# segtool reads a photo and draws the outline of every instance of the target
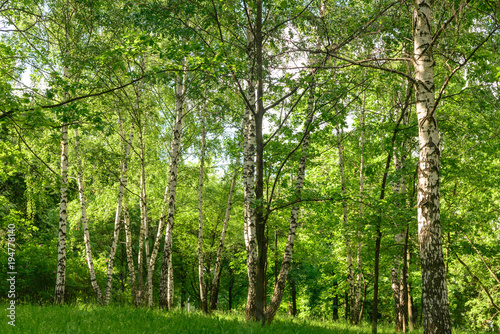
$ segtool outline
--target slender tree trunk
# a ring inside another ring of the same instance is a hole
[[[439,145],[440,139],[437,124],[435,98],[434,93],[435,89],[434,82],[433,36],[430,25],[432,21],[431,4],[430,0],[414,0],[414,35],[416,108],[419,128],[419,145],[420,149],[418,175],[418,231],[420,248],[422,279],[422,295],[424,327],[424,334],[434,333],[445,334],[451,333],[451,328],[444,261],[441,237],[442,236],[440,218],[440,179],[439,175],[440,153]]]
[[[237,177],[237,169],[240,162],[238,161],[235,167],[235,170],[232,179],[227,203],[225,216],[220,239],[219,244],[213,276],[211,293],[210,300],[210,309],[215,310],[217,305],[218,293],[220,277],[222,257],[223,250],[226,233],[229,220],[233,197],[235,185]]]
[[[126,250],[126,254],[129,273],[130,276],[131,292],[134,304],[137,306],[139,305],[138,294],[137,289],[135,268],[132,251],[132,237],[130,223],[130,219],[127,202],[125,200],[124,207],[124,226],[126,241],[125,240]]]
[[[374,294],[373,301],[372,324],[372,334],[377,334],[378,309],[378,289],[379,273],[379,269],[380,247],[382,234],[380,228],[380,222],[377,222],[376,236],[375,251],[374,277]]]
[[[339,165],[341,180],[342,195],[342,199],[343,217],[344,227],[346,231],[346,247],[348,270],[348,274],[347,278],[349,287],[348,298],[349,302],[345,305],[350,305],[353,307],[355,302],[354,299],[354,289],[353,272],[353,268],[351,252],[351,242],[349,237],[348,226],[347,208],[346,195],[345,176],[343,156],[343,150],[342,146],[341,141],[342,132],[338,124],[337,126],[338,151],[339,157]],[[354,324],[354,319],[351,315],[350,322]],[[346,319],[348,319],[348,310],[346,307]]]
[[[119,237],[120,223],[121,212],[122,206],[122,201],[124,192],[124,188],[127,184],[127,177],[126,177],[128,162],[128,158],[131,149],[133,136],[133,129],[134,125],[132,121],[128,142],[124,146],[124,157],[122,163],[122,173],[120,181],[117,203],[115,218],[113,240],[108,261],[107,278],[105,294],[104,304],[108,305],[110,301],[112,284],[112,277],[114,265],[114,260]],[[123,136],[123,130],[122,132],[122,138]]]
[[[297,315],[297,311],[296,294],[296,286],[295,281],[292,280],[291,284],[291,288],[292,306],[292,315],[295,317]]]
[[[266,229],[266,221],[264,217],[264,182],[263,155],[264,151],[263,130],[263,118],[265,113],[263,103],[263,58],[262,9],[262,0],[256,0],[256,19],[254,31],[255,31],[255,44],[256,84],[256,92],[257,90],[255,117],[256,161],[255,209],[255,215],[256,237],[258,252],[256,269],[255,296],[255,316],[256,320],[265,322],[266,288],[266,283],[267,277],[266,273],[267,253],[267,242],[265,233]]]
[[[139,306],[143,303],[148,290],[145,288],[143,280],[143,262],[144,260],[143,249],[145,250],[146,262],[148,266],[150,261],[149,252],[149,230],[148,221],[147,198],[146,186],[145,165],[145,158],[144,137],[146,130],[146,125],[147,115],[144,120],[144,124],[139,124],[139,135],[140,157],[141,170],[140,185],[140,210],[141,214],[139,238],[138,263],[138,292],[137,297]]]
[[[165,190],[162,206],[156,237],[152,248],[150,257],[148,261],[147,270],[147,280],[146,284],[147,292],[146,294],[147,298],[147,303],[148,307],[153,307],[153,276],[158,253],[161,240],[164,232],[165,226],[165,215],[164,208],[168,201],[169,195],[170,177]],[[182,123],[180,128],[182,130]]]
[[[253,68],[254,48],[254,36],[251,28],[247,27],[247,52],[249,61],[248,72],[248,93],[247,98],[249,105],[245,103],[243,124],[245,141],[244,146],[243,169],[244,199],[245,210],[244,211],[244,231],[247,256],[248,291],[245,315],[245,320],[250,320],[255,318],[256,314],[255,297],[256,299],[257,251],[256,228],[254,201],[255,195],[255,149],[256,135],[255,112],[255,94]],[[250,18],[253,14],[249,8],[247,14]]]
[[[67,214],[67,179],[68,157],[68,127],[67,123],[63,123],[62,128],[62,143],[61,156],[61,176],[60,199],[59,231],[58,238],[58,259],[56,283],[55,294],[55,304],[64,304],[65,285],[66,273],[66,236]]]
[[[291,211],[288,236],[282,263],[277,281],[277,284],[275,284],[273,296],[270,304],[265,314],[266,319],[269,324],[273,321],[282,299],[288,274],[291,264],[296,231],[298,225],[299,205],[294,205]],[[310,85],[308,104],[308,114],[304,126],[304,138],[302,142],[302,155],[300,160],[297,174],[296,189],[296,197],[300,200],[305,178],[306,165],[308,154],[310,138],[310,126],[312,122],[315,109],[314,103],[315,93],[315,85],[313,81]]]
[[[366,299],[367,293],[367,285],[365,284],[363,284],[364,286],[363,298],[361,304],[359,315],[359,322],[361,322],[361,321],[363,314],[365,306]]]
[[[408,278],[407,281],[407,296],[408,320],[409,330],[412,331],[414,330],[414,325],[413,308],[411,294],[410,284]],[[407,262],[406,260],[407,266],[407,273],[409,273],[411,256],[411,252],[409,247],[408,246],[407,253]]]
[[[405,231],[405,241],[403,255],[400,284],[400,320],[403,332],[406,333],[407,331],[407,314],[408,296],[407,281],[408,277],[407,268],[407,259],[406,255],[408,246],[408,226]]]
[[[274,233],[274,254],[275,258],[273,272],[274,270],[274,288],[275,288],[278,282],[278,231],[276,226]]]
[[[98,303],[102,303],[102,297],[100,288],[97,281],[93,261],[92,251],[91,248],[90,237],[87,219],[85,198],[84,193],[83,174],[81,158],[79,152],[79,140],[78,129],[75,128],[74,132],[75,138],[75,144],[76,158],[78,169],[77,173],[78,179],[78,186],[80,202],[82,218],[81,219],[82,224],[84,233],[84,240],[86,251],[86,260],[89,271],[91,283],[93,289],[95,293],[96,299]]]
[[[400,316],[401,309],[400,304],[400,293],[401,295],[398,273],[398,260],[394,259],[393,263],[394,261],[393,267],[391,271],[391,287],[393,291],[394,303],[395,318],[396,332],[400,332],[402,328],[401,329]]]
[[[182,80],[179,76],[176,79],[176,123],[173,135],[171,154],[171,160],[169,178],[169,188],[168,209],[166,225],[166,229],[164,250],[162,262],[160,284],[160,297],[159,304],[161,308],[172,309],[173,305],[174,284],[173,280],[172,249],[174,219],[177,181],[178,167],[181,154],[181,139],[183,120],[183,110],[185,94],[185,85],[187,78],[185,73]]]
[[[362,246],[362,230],[363,208],[363,197],[364,175],[363,173],[364,169],[364,156],[365,134],[364,125],[365,127],[365,107],[366,95],[363,91],[363,99],[361,111],[360,126],[361,131],[360,138],[360,152],[361,150],[360,159],[360,192],[358,234],[358,240],[357,257],[356,261],[357,265],[356,282],[356,292],[355,303],[352,310],[351,315],[351,323],[358,324],[361,320],[360,314],[361,302],[361,296],[362,282],[361,284],[362,268],[361,254]]]
[[[205,151],[206,138],[205,125],[205,114],[206,104],[204,104],[202,108],[201,123],[202,136],[201,141],[200,166],[200,172],[198,192],[198,220],[199,224],[198,235],[198,272],[201,306],[204,313],[208,313],[207,303],[207,299],[204,275],[203,247],[203,175],[204,171]]]
[[[393,266],[391,273],[391,286],[394,294],[395,320],[396,330],[399,334],[400,331],[406,332],[406,322],[405,318],[406,312],[406,261],[406,249],[407,241],[406,237],[408,232],[407,225],[402,232],[396,236],[396,242],[400,243],[403,247],[400,254],[395,255]],[[405,150],[405,143],[403,139],[400,146],[394,145],[393,150],[393,157],[396,175],[403,171],[406,159]],[[395,205],[398,207],[406,207],[405,195],[406,193],[406,178],[404,174],[394,183],[394,191],[396,195]],[[411,88],[408,82],[406,89],[406,97],[401,109],[402,124],[407,126],[408,120],[408,110],[409,100],[411,93]],[[397,122],[398,115],[395,113],[395,122]],[[398,92],[398,99],[402,98]],[[405,240],[401,239],[402,234]],[[398,157],[398,152],[401,157]]]

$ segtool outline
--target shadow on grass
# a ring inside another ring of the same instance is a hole
[[[275,333],[312,334],[327,333],[360,334],[371,333],[371,329],[368,325],[353,327],[345,323],[338,323],[301,320],[288,317],[281,317],[275,320],[272,325],[263,327],[259,323],[245,322],[243,316],[236,313],[230,313],[216,312],[208,316],[200,313],[188,313],[181,310],[166,312],[157,309],[135,308],[128,306],[109,306],[103,307],[88,304],[78,305],[54,306],[17,305],[15,327],[8,324],[6,306],[5,304],[1,306],[4,314],[0,329],[0,333],[21,333],[25,334],[38,333],[42,334],[69,333],[73,334],[82,333],[114,334],[119,333],[145,333],[149,334],[164,333],[186,334],[203,333],[256,333]],[[395,329],[385,326],[378,331],[384,334],[393,333]]]

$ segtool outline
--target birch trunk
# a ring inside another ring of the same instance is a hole
[[[433,48],[432,44],[433,36],[430,25],[432,21],[431,4],[429,0],[414,0],[414,40],[416,108],[419,128],[419,145],[418,190],[417,197],[418,225],[422,278],[422,297],[424,326],[424,334],[434,333],[445,334],[451,333],[451,329],[445,268],[442,248],[440,214],[440,187],[439,166],[440,162],[439,137],[436,114],[435,98],[434,93],[435,89],[433,75],[434,71]]]
[[[82,218],[81,219],[84,235],[84,240],[86,252],[86,260],[89,271],[91,283],[93,289],[98,303],[102,303],[102,296],[100,288],[97,281],[94,267],[90,239],[86,210],[86,206],[84,193],[83,174],[81,158],[78,151],[79,145],[79,140],[78,129],[75,128],[74,132],[75,138],[75,142],[76,160],[78,168],[77,174],[78,182],[78,186]]]
[[[255,211],[253,205],[254,198],[255,166],[255,153],[256,131],[255,119],[254,115],[255,111],[255,92],[253,75],[254,37],[250,27],[247,30],[247,52],[249,60],[248,72],[249,72],[247,99],[250,105],[245,104],[243,125],[244,129],[244,139],[243,175],[244,195],[244,203],[245,207],[244,214],[244,232],[247,257],[247,271],[249,283],[245,315],[245,319],[248,320],[255,318],[256,276],[257,253]],[[248,10],[247,15],[251,17],[251,10]]]
[[[213,277],[212,284],[211,294],[210,299],[210,310],[215,310],[216,308],[217,299],[219,283],[221,268],[222,255],[226,233],[229,220],[230,216],[230,211],[231,209],[234,190],[237,176],[237,169],[235,169],[232,179],[227,203],[225,216],[220,239],[216,260]],[[235,168],[241,163],[238,161]]]
[[[182,79],[178,75],[176,79],[176,122],[173,134],[171,153],[171,160],[168,187],[169,196],[168,201],[168,211],[166,219],[166,229],[164,249],[162,262],[160,284],[160,292],[159,307],[171,310],[173,306],[173,299],[174,289],[172,259],[172,248],[174,219],[178,168],[181,152],[181,140],[183,121],[183,110],[185,94],[186,71]]]
[[[148,307],[153,307],[153,286],[152,281],[157,257],[160,243],[164,231],[165,225],[165,220],[164,207],[168,200],[169,186],[169,181],[165,190],[165,192],[158,227],[156,238],[152,248],[150,257],[147,264],[148,271],[147,272],[147,280],[146,284],[147,290],[146,297],[147,295],[147,303]]]
[[[404,246],[400,254],[395,255],[393,266],[391,273],[391,285],[393,292],[395,304],[395,318],[396,330],[399,334],[400,331],[406,332],[406,263],[406,249],[408,228],[407,227],[396,236],[396,241]],[[393,157],[396,175],[402,172],[406,160],[405,149],[405,143],[403,140],[399,148],[394,144],[393,151]],[[406,179],[404,173],[394,184],[394,191],[397,196],[394,204],[398,207],[405,207],[406,205],[404,198],[406,191]],[[411,88],[408,83],[406,90],[406,97],[401,109],[401,123],[406,126],[408,122],[408,106],[411,93]],[[395,118],[395,122],[397,122],[398,117],[396,113]],[[404,237],[404,243],[400,237],[402,234]],[[402,156],[398,159],[398,152]],[[402,96],[398,96],[399,101]]]
[[[412,331],[414,330],[414,325],[413,308],[411,295],[411,291],[409,281],[407,278],[407,300],[408,316],[408,320],[409,330]],[[409,247],[408,246],[407,253],[407,272],[409,272],[411,256],[411,252]]]
[[[400,313],[401,312],[400,301],[400,289],[398,273],[398,261],[396,258],[394,261],[393,267],[391,271],[391,286],[393,293],[394,300],[394,304],[396,331],[398,334],[401,330]]]
[[[356,294],[355,301],[351,315],[351,321],[353,324],[357,324],[361,322],[361,293],[362,285],[361,281],[362,277],[362,263],[361,259],[362,241],[362,228],[363,206],[363,198],[364,176],[363,172],[364,168],[364,156],[365,134],[364,125],[365,127],[365,107],[366,95],[363,91],[363,99],[361,111],[360,126],[361,131],[360,138],[360,152],[361,150],[360,159],[360,190],[359,213],[358,234],[358,238],[357,257],[356,261],[357,265],[356,282]]]
[[[256,20],[254,28],[255,34],[255,54],[256,76],[256,97],[255,120],[256,166],[255,199],[255,233],[258,252],[257,258],[255,278],[255,319],[265,322],[266,290],[266,283],[267,277],[266,273],[267,261],[267,253],[266,222],[264,215],[264,180],[263,155],[264,151],[263,130],[263,120],[265,112],[263,104],[263,81],[264,77],[263,64],[263,51],[262,14],[262,0],[256,0]]]
[[[55,294],[55,304],[64,304],[65,285],[66,273],[66,237],[67,215],[67,179],[68,157],[68,127],[67,123],[63,123],[62,127],[61,168],[60,206],[58,242],[58,260],[56,281]]]
[[[208,313],[207,302],[206,290],[204,276],[203,242],[203,175],[204,171],[205,151],[206,138],[205,125],[205,115],[206,103],[202,106],[201,125],[202,135],[201,142],[200,165],[200,172],[198,192],[198,220],[199,224],[198,235],[198,272],[201,307],[204,313]]]
[[[291,264],[296,231],[298,224],[299,206],[297,205],[292,207],[289,226],[289,230],[286,244],[282,263],[278,278],[274,288],[273,296],[265,314],[265,318],[269,324],[272,322],[277,312],[281,302],[285,288],[285,286]],[[314,103],[315,85],[314,79],[310,85],[308,104],[308,115],[304,127],[304,138],[302,144],[302,153],[297,174],[296,191],[297,199],[300,200],[305,178],[305,174],[310,138],[310,126],[312,122],[315,109]]]
[[[141,214],[139,238],[138,263],[138,286],[137,301],[138,305],[141,305],[145,299],[145,293],[147,296],[147,290],[144,285],[143,278],[143,263],[144,259],[143,250],[145,250],[146,262],[148,266],[150,261],[149,252],[149,230],[148,221],[147,198],[146,186],[145,167],[145,159],[144,136],[146,129],[147,114],[142,127],[139,121],[139,135],[140,157],[141,170],[140,185],[140,210]]]
[[[353,272],[353,268],[351,252],[351,242],[347,231],[348,225],[347,208],[346,197],[345,199],[346,194],[345,177],[343,155],[343,151],[341,142],[341,138],[342,132],[338,124],[337,127],[338,150],[339,158],[339,166],[341,179],[342,197],[343,218],[344,226],[346,230],[346,253],[348,268],[348,274],[347,279],[349,286],[348,300],[350,305],[354,305],[354,289]],[[350,321],[352,324],[354,319],[351,313]],[[346,320],[347,318],[347,309],[346,311]]]
[[[134,305],[138,306],[139,304],[138,294],[136,280],[136,274],[132,250],[132,237],[130,223],[130,219],[127,202],[125,200],[124,207],[124,226],[126,241],[125,240],[126,250],[126,254],[129,273],[130,276],[131,292]]]
[[[108,305],[110,301],[112,284],[112,277],[114,264],[114,260],[118,241],[119,237],[120,223],[121,212],[122,206],[122,202],[124,190],[127,184],[127,179],[126,175],[128,163],[128,158],[131,149],[133,136],[133,128],[135,124],[131,123],[130,135],[127,144],[123,146],[125,146],[124,158],[122,162],[122,174],[120,179],[120,183],[117,202],[117,206],[116,210],[114,227],[113,240],[108,261],[107,278],[105,294],[104,304]]]

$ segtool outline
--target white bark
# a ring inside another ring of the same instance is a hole
[[[147,198],[146,186],[145,163],[145,158],[144,137],[146,130],[146,125],[147,115],[146,115],[142,129],[139,126],[140,162],[141,166],[140,189],[140,210],[141,214],[139,238],[138,265],[138,286],[137,301],[138,305],[142,305],[144,298],[144,294],[147,294],[145,290],[143,279],[143,262],[144,258],[143,251],[145,249],[146,263],[148,266],[150,261],[149,250],[149,230],[148,221]]]
[[[362,230],[363,208],[363,198],[364,176],[364,162],[365,128],[365,111],[366,93],[363,91],[363,99],[361,111],[360,128],[361,129],[360,138],[360,190],[359,213],[358,234],[357,263],[356,286],[356,291],[355,304],[351,313],[351,321],[355,324],[361,323],[361,301],[362,279],[362,263],[361,259],[362,241]]]
[[[65,285],[66,273],[66,237],[67,215],[67,179],[68,157],[68,125],[64,122],[62,126],[61,159],[61,172],[60,203],[59,227],[58,238],[58,259],[55,294],[55,304],[64,304]]]
[[[164,249],[162,263],[160,285],[160,307],[166,307],[169,311],[173,306],[173,299],[174,289],[172,259],[172,247],[175,207],[177,182],[178,166],[181,153],[181,140],[183,121],[183,110],[185,94],[185,89],[186,73],[182,79],[178,76],[176,80],[176,122],[173,136],[171,154],[171,160],[168,187],[169,191],[168,206],[168,211],[166,219],[166,229]]]
[[[341,143],[341,139],[342,131],[337,123],[337,131],[339,162],[339,166],[341,179],[342,197],[343,218],[344,226],[346,230],[346,253],[348,268],[348,274],[347,279],[349,286],[349,292],[348,294],[351,307],[352,308],[354,304],[354,290],[353,271],[353,267],[351,251],[351,243],[348,230],[347,204],[346,199],[345,173],[344,168],[343,152],[343,148]],[[351,323],[353,322],[353,318],[351,316]]]
[[[126,247],[126,252],[128,268],[130,277],[131,291],[132,297],[135,306],[139,305],[136,280],[136,274],[132,250],[132,236],[130,228],[130,218],[126,201],[125,200],[124,207],[124,226],[126,241],[125,243]]]
[[[440,220],[440,194],[439,167],[440,161],[439,136],[435,106],[434,65],[432,40],[433,36],[430,25],[432,21],[431,4],[430,0],[414,0],[414,50],[416,106],[419,128],[419,144],[418,189],[417,196],[418,218],[418,232],[420,248],[422,277],[422,293],[424,328],[424,333],[429,334],[433,333],[446,334],[451,333],[451,329],[445,270],[441,239],[442,235]]]
[[[84,192],[83,175],[82,164],[80,155],[78,151],[79,145],[79,140],[78,129],[75,128],[74,132],[75,138],[75,144],[76,158],[78,169],[77,173],[79,194],[81,210],[81,220],[83,228],[84,236],[84,242],[86,250],[86,258],[87,266],[89,270],[90,278],[92,287],[95,293],[98,303],[102,303],[102,296],[100,288],[97,281],[93,261],[88,224],[86,210],[86,206]]]
[[[198,190],[198,221],[199,225],[198,234],[198,273],[200,294],[200,298],[203,312],[208,313],[207,304],[207,300],[204,276],[203,246],[203,175],[204,171],[205,151],[206,138],[205,125],[205,117],[206,101],[202,108],[202,116],[201,125],[202,131],[200,159],[200,172]]]
[[[250,105],[245,104],[244,113],[244,146],[243,169],[244,201],[244,231],[247,256],[247,271],[249,282],[245,318],[249,320],[255,317],[255,312],[257,261],[257,248],[255,211],[253,202],[255,197],[255,153],[256,131],[254,114],[256,105],[252,63],[254,54],[254,37],[249,27],[247,30],[247,52],[249,60],[248,72],[249,72],[247,99]],[[251,18],[251,9],[248,14]]]

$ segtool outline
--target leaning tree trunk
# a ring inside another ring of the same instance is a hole
[[[86,260],[89,271],[91,283],[93,289],[95,293],[96,299],[98,303],[102,303],[102,296],[100,288],[97,281],[94,267],[90,239],[86,210],[86,206],[84,194],[83,174],[82,165],[80,154],[78,149],[79,147],[79,140],[78,129],[75,128],[74,132],[75,138],[75,142],[76,160],[78,168],[77,174],[79,195],[80,200],[81,212],[82,217],[81,220],[83,228],[84,236],[84,240],[86,251]]]
[[[126,240],[125,244],[126,248],[126,254],[128,267],[130,278],[131,292],[134,305],[138,306],[139,304],[138,294],[136,280],[136,275],[134,262],[133,258],[132,247],[132,236],[130,226],[130,218],[128,210],[128,205],[125,199],[124,208],[124,227]]]
[[[121,212],[122,206],[122,202],[124,190],[127,184],[127,179],[126,175],[128,163],[128,158],[131,149],[133,136],[133,129],[134,125],[132,121],[128,142],[124,146],[124,157],[122,163],[122,174],[120,179],[120,183],[118,195],[116,212],[115,217],[113,240],[108,261],[107,278],[106,286],[104,303],[105,305],[109,304],[111,295],[112,281],[112,277],[114,264],[114,260],[119,237],[120,223]]]
[[[285,286],[291,264],[296,231],[298,224],[299,204],[292,207],[289,227],[289,231],[280,272],[274,288],[273,296],[269,305],[265,313],[265,318],[269,324],[272,322],[277,312],[281,302],[285,288]],[[310,127],[312,122],[315,109],[314,103],[315,85],[314,76],[310,86],[308,105],[308,113],[304,128],[304,135],[302,143],[302,155],[299,164],[296,185],[296,191],[297,199],[300,200],[305,178],[305,174],[310,138]]]
[[[417,207],[418,215],[418,232],[420,248],[422,279],[422,296],[424,327],[424,334],[434,333],[445,334],[451,333],[451,329],[445,269],[441,237],[442,236],[440,218],[440,186],[439,167],[440,161],[439,136],[437,124],[435,98],[434,93],[435,89],[434,82],[433,36],[430,24],[433,20],[430,0],[414,0],[414,40],[416,107],[419,131],[419,154]]]
[[[198,220],[199,224],[198,235],[198,272],[199,286],[201,306],[203,312],[208,314],[206,289],[205,285],[204,274],[203,247],[203,175],[204,171],[205,151],[206,138],[205,123],[205,117],[206,101],[202,107],[201,124],[201,129],[202,133],[201,138],[200,171],[198,193]]]
[[[178,75],[176,81],[176,122],[173,136],[171,154],[171,160],[168,187],[169,191],[168,206],[168,211],[166,219],[166,229],[164,249],[162,262],[160,284],[160,293],[159,306],[170,310],[173,306],[173,298],[174,290],[172,258],[172,248],[176,193],[178,168],[181,152],[181,140],[183,121],[183,109],[185,94],[185,87],[186,75],[185,73],[182,80]]]
[[[147,303],[148,307],[153,307],[153,276],[155,268],[156,261],[159,249],[161,238],[163,234],[165,226],[165,218],[164,207],[168,200],[169,188],[169,184],[168,182],[166,187],[160,216],[156,238],[152,248],[150,257],[147,264],[147,280],[146,284],[147,292],[146,294],[147,298]]]
[[[61,166],[61,176],[60,199],[59,233],[58,238],[58,259],[56,283],[55,294],[55,304],[64,304],[65,285],[66,273],[66,237],[67,215],[67,182],[68,148],[68,127],[67,123],[63,123],[62,128],[62,133]]]
[[[210,310],[215,310],[217,302],[219,282],[220,278],[221,266],[223,249],[224,245],[225,237],[230,216],[230,212],[232,204],[232,200],[236,181],[239,162],[239,160],[236,164],[234,173],[232,179],[227,203],[225,216],[220,239],[216,260],[213,277],[212,284],[211,294],[210,299]]]

